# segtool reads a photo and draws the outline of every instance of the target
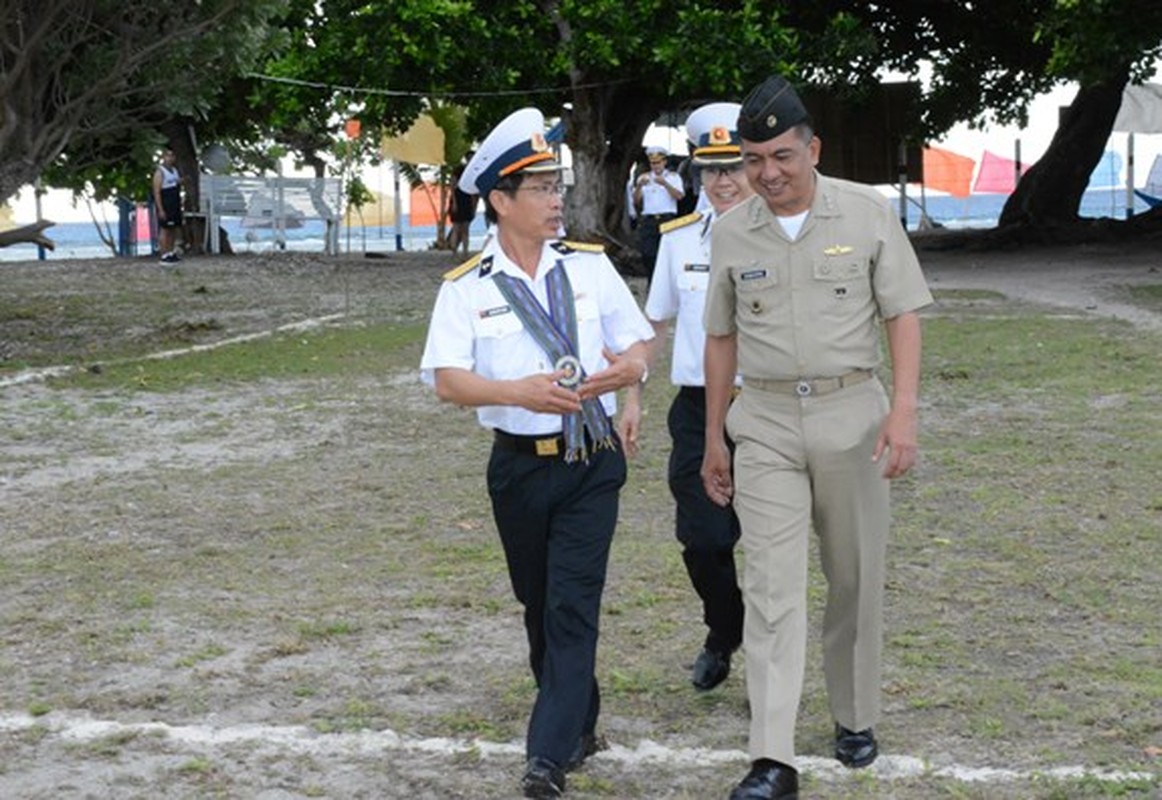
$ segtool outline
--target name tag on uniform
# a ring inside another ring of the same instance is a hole
[[[683,266],[686,272],[708,273],[710,270],[710,265],[708,264],[688,263]]]
[[[766,278],[768,274],[767,269],[754,269],[756,270],[751,270],[741,273],[740,279],[744,281]]]
[[[494,307],[489,309],[485,309],[478,312],[481,319],[487,319],[509,313],[511,313],[511,308],[507,304],[502,306]]]

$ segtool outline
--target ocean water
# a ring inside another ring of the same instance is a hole
[[[927,217],[945,227],[955,229],[986,228],[995,226],[1008,195],[998,194],[978,194],[963,198],[929,195],[924,200]],[[228,233],[235,252],[269,252],[281,249],[322,252],[324,248],[325,226],[321,221],[309,220],[302,227],[286,230],[284,242],[280,242],[271,229],[243,228],[240,219],[226,218],[222,226]],[[43,253],[45,260],[114,257],[112,250],[102,242],[93,223],[89,222],[58,223],[45,232],[56,243],[56,250]],[[340,227],[339,246],[341,252],[384,252],[398,249],[394,226]],[[1126,215],[1125,188],[1091,189],[1084,195],[1080,210],[1083,217],[1124,219]],[[403,250],[417,251],[431,249],[436,239],[436,227],[404,225],[401,230],[399,243]],[[0,261],[35,260],[40,257],[36,245],[20,244],[0,249]],[[921,216],[920,196],[910,193],[906,206],[908,231],[919,228]],[[470,245],[474,250],[482,246],[486,233],[483,214],[478,214],[470,229]],[[149,241],[142,241],[131,246],[131,255],[148,256],[152,251]],[[1149,210],[1144,202],[1134,197],[1134,214]],[[898,209],[899,198],[897,193],[887,199]],[[113,237],[118,232],[114,224]]]
[[[975,194],[964,198],[956,198],[948,196],[927,196],[924,202],[927,214],[930,219],[948,228],[958,229],[995,227],[1009,194]],[[1124,187],[1089,189],[1083,196],[1079,211],[1081,217],[1126,219],[1126,193]],[[919,196],[909,193],[910,200],[907,204],[907,230],[916,230],[920,223],[921,211]],[[1133,201],[1134,214],[1140,214],[1150,210],[1145,202],[1134,196]],[[894,207],[898,208],[899,198],[898,193],[888,198]]]
[[[285,231],[285,239],[280,240],[270,228],[244,228],[238,218],[224,218],[221,226],[228,234],[231,245],[236,253],[288,250],[324,252],[326,231],[325,224],[319,220],[307,220],[299,227]],[[44,232],[56,245],[55,250],[44,252],[43,260],[114,257],[113,249],[103,243],[93,222],[57,223]],[[395,226],[342,226],[339,231],[338,243],[340,252],[360,253],[393,251],[397,249]],[[431,249],[436,239],[436,226],[416,226],[404,225],[399,233],[401,249],[414,251]],[[39,248],[32,244],[19,244],[0,249],[0,261],[33,260],[40,258]],[[470,247],[481,247],[486,234],[486,226],[481,213],[470,227]],[[149,240],[131,243],[130,256],[149,256],[154,250]],[[112,235],[116,241],[117,227],[114,220]]]

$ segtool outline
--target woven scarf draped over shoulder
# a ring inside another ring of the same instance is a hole
[[[525,282],[502,272],[493,274],[493,280],[526,329],[558,369],[571,367],[576,370],[576,385],[586,377],[577,352],[577,323],[573,291],[563,263],[559,259],[546,275],[549,304],[548,313],[540,304]],[[583,401],[581,412],[562,415],[562,429],[565,441],[567,462],[587,461],[589,453],[586,443],[586,431],[595,449],[613,447],[612,429],[598,398],[589,398]]]

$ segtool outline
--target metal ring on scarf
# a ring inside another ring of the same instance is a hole
[[[558,384],[566,388],[573,388],[579,385],[582,379],[582,366],[580,361],[576,356],[570,355],[565,355],[558,359],[555,365],[555,371],[564,371],[565,375],[557,380]]]

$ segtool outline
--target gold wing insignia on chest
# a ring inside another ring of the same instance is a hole
[[[823,251],[824,255],[829,256],[837,256],[849,254],[853,252],[854,248],[850,246],[840,245],[836,244],[826,248]]]

